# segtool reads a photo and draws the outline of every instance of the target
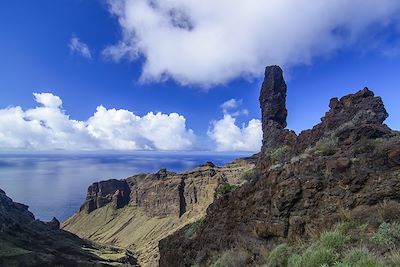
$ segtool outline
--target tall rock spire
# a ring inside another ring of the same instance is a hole
[[[287,116],[286,101],[286,95],[287,87],[283,77],[282,69],[278,66],[268,66],[265,70],[265,77],[263,82],[261,91],[259,99],[262,112],[262,117],[263,127],[267,126],[270,120],[275,122],[283,128],[287,126],[286,120]]]
[[[263,144],[261,151],[262,155],[267,156],[274,150],[281,147],[291,146],[295,143],[296,137],[295,133],[284,128],[287,126],[286,117],[287,119],[286,96],[287,87],[283,77],[283,70],[278,66],[267,66],[265,72],[265,77],[263,82],[259,99],[262,113]]]

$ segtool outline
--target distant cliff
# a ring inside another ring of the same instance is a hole
[[[123,249],[96,244],[82,239],[75,235],[60,229],[58,220],[54,218],[51,222],[47,223],[36,220],[26,205],[15,203],[0,189],[0,266],[26,266],[49,267],[58,266],[62,267],[83,266],[137,266],[136,260],[130,251]]]
[[[62,228],[79,236],[103,243],[116,245],[134,250],[138,257],[139,263],[143,266],[157,266],[159,257],[158,246],[159,241],[186,225],[202,219],[208,206],[218,197],[227,193],[238,185],[249,182],[252,178],[257,157],[239,159],[222,167],[216,166],[212,163],[208,162],[192,170],[179,174],[162,169],[158,172],[153,174],[140,174],[121,180],[112,180],[97,182],[89,186],[86,200],[82,205],[79,212],[64,222]]]
[[[305,241],[345,219],[364,224],[374,230],[383,222],[399,221],[400,207],[400,134],[383,124],[388,115],[380,97],[376,97],[373,92],[366,88],[354,94],[332,99],[329,104],[330,109],[316,126],[297,135],[286,128],[286,86],[281,69],[277,66],[266,67],[265,76],[260,95],[260,104],[262,112],[263,144],[257,165],[259,178],[216,200],[208,207],[206,217],[197,223],[189,225],[160,241],[160,266],[209,266],[225,257],[240,258],[235,266],[262,266],[272,249],[279,244],[299,240]],[[383,215],[381,211],[383,206],[388,210]],[[287,266],[277,264],[269,266]]]

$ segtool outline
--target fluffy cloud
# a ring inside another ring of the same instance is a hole
[[[240,115],[248,115],[248,111],[245,109],[239,109],[243,102],[242,100],[230,99],[222,104],[220,107],[224,115],[222,119],[212,122],[207,134],[216,145],[216,151],[256,151],[260,150],[262,141],[262,130],[261,121],[257,119],[252,119],[247,124],[244,124],[240,127],[236,125],[236,117]]]
[[[241,106],[242,100],[231,99],[226,101],[220,106],[224,113],[230,112],[229,111],[229,110],[236,109],[240,104]]]
[[[106,109],[102,106],[98,106],[96,111],[87,121],[79,121],[71,119],[62,108],[62,102],[59,97],[49,93],[34,93],[35,99],[41,106],[24,111],[20,106],[0,109],[0,149],[9,149],[52,150],[56,149],[69,150],[97,150],[101,149],[122,150],[188,150],[193,148],[195,143],[195,136],[192,130],[187,128],[185,118],[177,113],[165,114],[151,112],[141,117],[127,110]]]
[[[216,143],[216,151],[259,151],[261,147],[262,135],[262,131],[261,124],[260,120],[254,119],[250,120],[247,125],[242,125],[242,127],[238,127],[236,124],[236,118],[235,118],[228,114],[225,114],[223,119],[216,121],[212,122],[212,125],[208,132],[209,137]]]
[[[238,110],[239,106],[241,106],[243,101],[241,100],[243,99],[238,100],[234,99],[230,99],[223,103],[220,107],[222,110],[224,114],[229,114],[233,116],[246,115],[248,115],[248,111],[249,110],[245,109]]]
[[[183,84],[197,84],[209,86],[226,82],[239,76],[260,76],[265,65],[276,64],[287,66],[308,63],[316,56],[324,56],[342,47],[356,43],[397,21],[400,16],[400,0],[329,0],[325,1],[315,0],[301,0],[297,1],[287,0],[201,0],[108,0],[110,12],[118,17],[123,33],[122,38],[119,43],[106,49],[104,54],[117,60],[125,56],[133,60],[140,56],[144,57],[142,80],[156,80],[171,78]],[[363,41],[364,47],[368,43]]]
[[[72,53],[76,53],[86,58],[91,59],[92,57],[92,55],[88,45],[82,42],[76,37],[72,37],[70,40],[69,46],[70,50]]]

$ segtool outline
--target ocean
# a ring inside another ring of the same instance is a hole
[[[88,186],[94,182],[109,179],[122,179],[141,172],[155,172],[162,168],[178,172],[189,170],[207,161],[211,161],[217,165],[222,165],[240,157],[249,156],[251,153],[179,152],[174,153],[168,152],[137,152],[128,154],[116,153],[68,153],[64,154],[58,153],[42,153],[28,154],[16,153],[10,154],[0,153],[0,186],[14,201],[28,205],[30,211],[34,213],[36,218],[45,221],[51,220],[54,216],[62,221],[73,215],[84,201]]]

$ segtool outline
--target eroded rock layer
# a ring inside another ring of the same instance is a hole
[[[121,180],[112,180],[95,183],[89,187],[87,197],[79,212],[70,218],[62,224],[63,229],[67,230],[79,236],[103,243],[116,245],[132,249],[137,255],[141,266],[157,266],[159,254],[158,249],[158,242],[187,224],[195,222],[204,216],[206,208],[213,202],[215,191],[222,186],[228,184],[236,185],[245,183],[241,175],[244,171],[253,169],[257,158],[253,157],[235,161],[223,167],[219,167],[210,162],[204,164],[192,170],[179,174],[162,169],[158,172],[153,174],[140,174]]]
[[[339,99],[333,98],[329,105],[330,109],[316,126],[297,135],[286,129],[286,113],[285,102],[286,88],[280,68],[276,66],[266,68],[266,75],[260,95],[260,104],[262,108],[264,139],[257,167],[260,178],[215,201],[208,209],[205,219],[200,222],[185,227],[159,242],[160,266],[209,266],[226,251],[232,251],[234,255],[242,255],[242,266],[260,266],[265,263],[265,257],[272,248],[278,244],[289,240],[306,239],[312,235],[329,227],[346,217],[376,227],[382,220],[389,221],[400,212],[400,134],[383,124],[388,115],[380,98],[367,88]],[[391,211],[382,214],[380,206],[384,201]]]

